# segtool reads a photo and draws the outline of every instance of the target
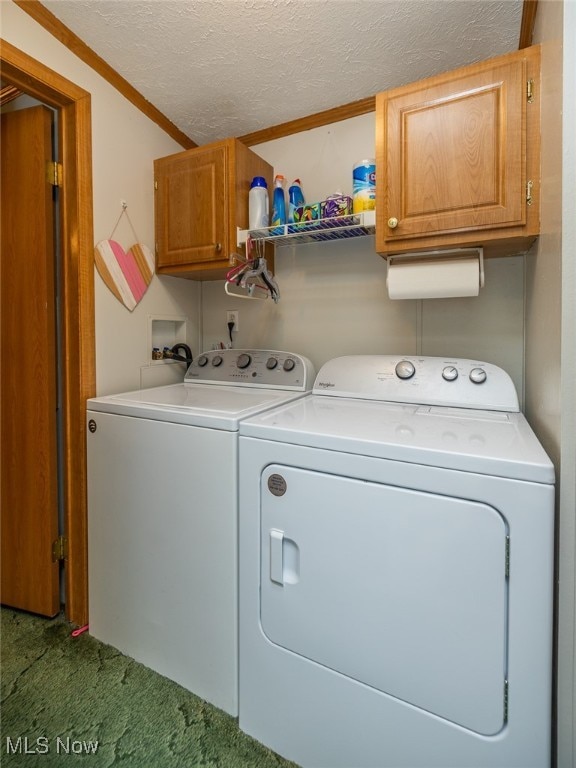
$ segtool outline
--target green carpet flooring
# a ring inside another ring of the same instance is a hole
[[[77,638],[70,637],[71,627],[61,616],[50,621],[2,607],[1,614],[1,725],[0,765],[4,768],[15,766],[46,768],[53,766],[85,766],[89,768],[181,768],[294,768],[294,764],[284,760],[240,731],[235,720],[182,688],[85,633]]]

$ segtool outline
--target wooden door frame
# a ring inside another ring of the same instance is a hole
[[[66,579],[66,616],[72,622],[83,626],[88,620],[87,521],[87,484],[85,418],[86,398],[95,395],[95,335],[93,241],[92,153],[91,142],[91,95],[2,39],[0,49],[1,76],[24,92],[57,109],[59,113],[59,148],[63,171],[60,226],[62,271],[61,308],[62,333],[60,361],[62,380],[63,459],[65,535],[67,540]]]

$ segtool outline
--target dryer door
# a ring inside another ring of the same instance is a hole
[[[274,464],[267,467],[261,478],[261,625],[270,642],[441,717],[482,734],[493,735],[504,725],[507,631],[506,522],[495,508],[480,503]]]

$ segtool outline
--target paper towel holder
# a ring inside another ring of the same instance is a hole
[[[405,253],[388,256],[386,260],[388,268],[395,262],[404,261],[440,260],[466,258],[476,255],[479,262],[479,287],[483,288],[485,283],[483,247],[474,247],[447,249]]]

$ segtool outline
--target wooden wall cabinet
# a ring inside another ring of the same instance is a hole
[[[159,274],[199,280],[220,280],[235,262],[234,254],[238,252],[236,227],[246,229],[248,225],[248,198],[250,185],[254,176],[264,176],[271,191],[273,182],[273,168],[238,140],[228,139],[154,160],[155,192],[156,270]]]
[[[527,250],[539,232],[540,190],[540,47],[534,46],[379,94],[376,98],[376,152],[377,156],[376,249],[383,255],[469,246],[483,245],[486,255],[512,254]]]

